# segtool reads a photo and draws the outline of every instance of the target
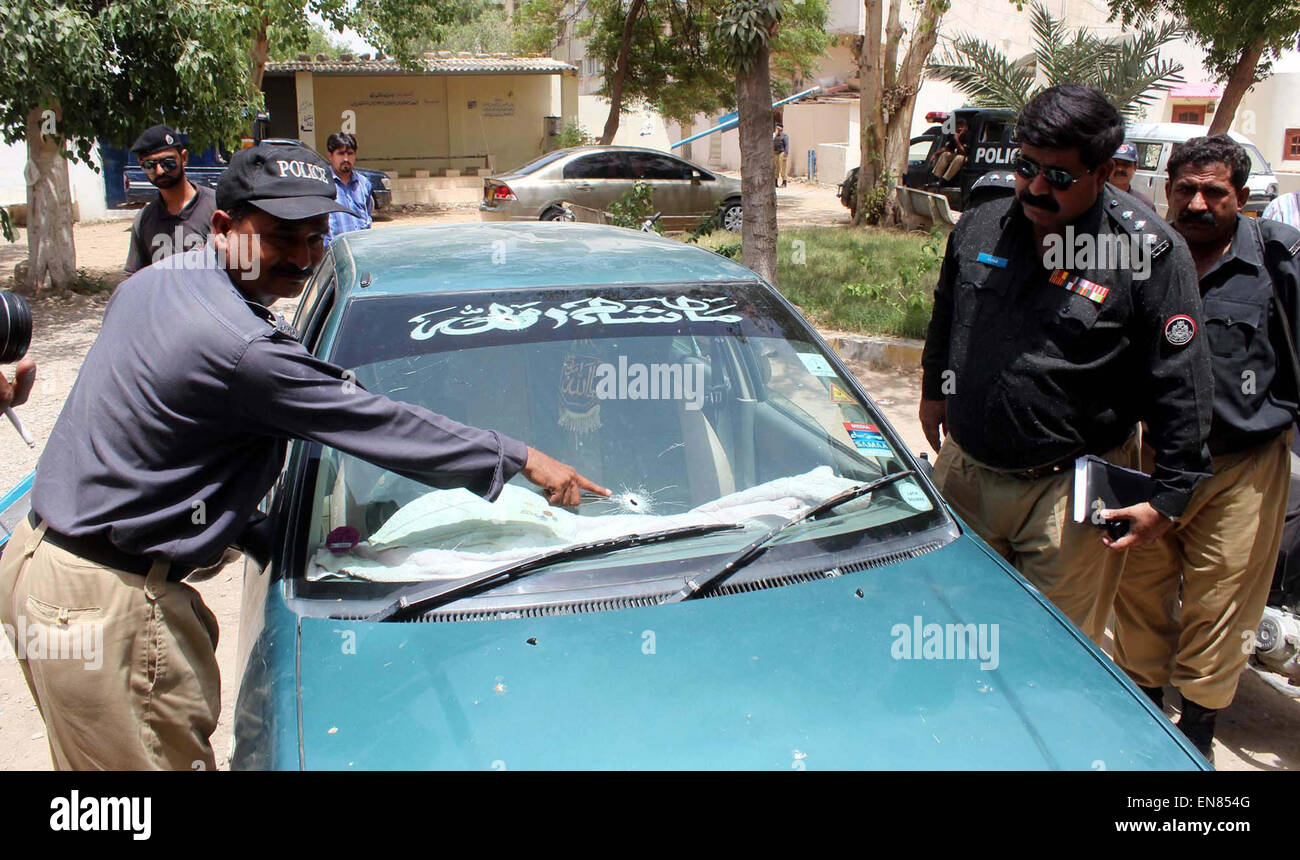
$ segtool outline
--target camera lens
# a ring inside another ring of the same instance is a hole
[[[0,291],[0,364],[16,362],[25,355],[30,344],[32,333],[32,318],[29,306],[23,297],[9,291]]]

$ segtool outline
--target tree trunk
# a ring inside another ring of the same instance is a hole
[[[907,156],[910,146],[910,135],[917,95],[919,91],[924,64],[937,43],[940,19],[949,7],[949,0],[927,0],[921,11],[912,34],[906,54],[898,68],[893,85],[899,101],[889,117],[886,129],[885,169],[894,174],[900,184],[907,168]],[[884,221],[892,225],[900,222],[897,207],[891,206]],[[891,27],[895,24],[891,10]]]
[[[75,282],[76,272],[72,209],[67,160],[60,153],[64,141],[55,135],[43,137],[41,133],[44,108],[35,108],[28,112],[26,131],[28,163],[26,170],[28,225],[27,241],[28,257],[25,278],[16,279],[23,291],[33,294],[48,288],[68,288]]]
[[[645,6],[645,0],[632,0],[624,23],[624,27],[610,92],[610,109],[600,141],[601,146],[611,144],[619,126],[622,102],[622,94],[635,24]]]
[[[748,73],[738,73],[736,87],[741,163],[743,221],[742,234],[742,263],[776,286],[776,246],[777,234],[775,176],[773,160],[773,143],[774,123],[771,106],[772,98],[769,63],[771,50],[765,42],[755,54],[753,65]]]
[[[876,214],[867,212],[867,202],[880,184],[884,161],[883,77],[882,48],[882,0],[864,0],[866,11],[866,29],[859,58],[860,102],[860,162],[856,192],[855,225],[874,218]]]
[[[265,66],[269,58],[268,19],[262,18],[250,54],[253,66],[252,79],[254,90],[260,93],[264,74]]]
[[[264,74],[265,66],[269,58],[268,19],[262,18],[249,55],[253,65],[252,76],[253,89],[260,93]]]
[[[1241,100],[1254,82],[1254,74],[1265,45],[1262,37],[1247,47],[1228,78],[1209,130],[1210,135],[1226,133],[1230,129]]]

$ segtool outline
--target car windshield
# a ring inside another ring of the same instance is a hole
[[[1251,175],[1266,175],[1272,173],[1272,169],[1257,148],[1251,144],[1241,144],[1249,156],[1251,163]]]
[[[755,284],[695,285],[679,287],[626,287],[355,298],[345,310],[331,359],[355,373],[356,383],[469,424],[496,429],[571,465],[615,494],[611,499],[587,499],[575,511],[550,507],[523,475],[515,477],[492,504],[463,489],[434,489],[326,447],[307,485],[313,494],[306,537],[307,579],[400,582],[463,577],[569,544],[701,524],[726,523],[742,526],[585,562],[606,567],[672,557],[679,565],[706,555],[722,557],[821,500],[863,482],[910,467],[850,381],[839,373],[803,324],[772,295]],[[910,477],[781,535],[780,545],[807,540],[854,534],[854,547],[876,534],[897,538],[945,521],[921,483]]]

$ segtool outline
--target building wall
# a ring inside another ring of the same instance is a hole
[[[562,88],[553,93],[553,75],[345,75],[311,74],[313,131],[320,150],[329,134],[340,129],[345,109],[353,111],[360,155],[364,166],[410,175],[414,169],[471,168],[486,166],[502,171],[522,164],[545,151],[544,116],[562,115],[564,96]],[[300,118],[303,114],[301,82],[299,86]]]
[[[85,164],[69,162],[69,180],[71,195],[79,219],[85,221],[134,216],[134,210],[129,210],[124,213],[108,209],[105,200],[104,176]],[[27,191],[24,175],[24,169],[28,161],[26,143],[21,141],[12,144],[0,144],[0,207],[27,203]],[[98,151],[95,147],[91,152],[95,166],[99,165]]]

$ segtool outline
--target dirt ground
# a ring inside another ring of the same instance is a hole
[[[46,297],[33,302],[35,335],[30,353],[38,365],[38,380],[31,400],[18,411],[38,447],[31,451],[12,438],[0,445],[0,493],[12,486],[33,468],[90,346],[97,334],[107,298],[103,296]],[[1250,670],[1244,674],[1235,702],[1220,717],[1215,759],[1220,770],[1300,770],[1300,689],[1276,684],[1277,676]],[[36,710],[8,643],[0,640],[0,770],[47,770],[50,762],[43,721]],[[197,587],[217,617],[222,631],[217,655],[223,681],[222,712],[213,742],[218,763],[225,768],[231,748],[231,721],[237,681],[234,666],[243,563],[237,561]],[[851,367],[914,452],[927,451],[916,417],[919,392],[919,372],[875,370],[857,363]],[[90,274],[120,280],[120,266],[126,255],[129,221],[76,225],[75,238],[79,265]],[[794,182],[778,192],[778,217],[783,225],[847,225],[848,214],[835,199],[833,187]],[[472,204],[433,212],[400,213],[375,225],[378,230],[392,224],[447,223],[478,220]],[[0,244],[0,282],[7,280],[15,263],[26,255],[22,242],[17,245]],[[291,305],[276,308],[288,316]],[[0,434],[13,432],[0,423]],[[1165,698],[1178,702],[1173,691]]]

